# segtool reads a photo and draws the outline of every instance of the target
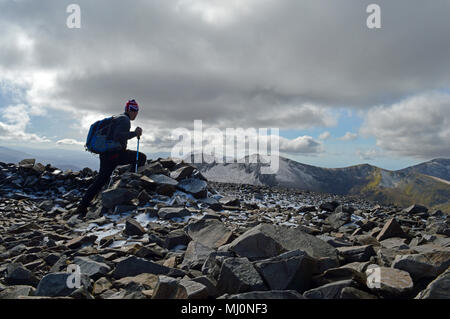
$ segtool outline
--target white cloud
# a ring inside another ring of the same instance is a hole
[[[359,149],[356,151],[356,155],[360,157],[360,159],[365,160],[372,160],[381,156],[382,156],[382,152],[380,150],[376,149],[369,149],[363,150]]]
[[[345,135],[339,138],[338,139],[338,140],[345,141],[350,141],[354,140],[358,138],[358,134],[350,132],[347,132]]]
[[[56,144],[61,145],[83,145],[86,143],[77,141],[74,139],[61,139],[63,140],[58,140],[56,143]]]
[[[322,140],[326,140],[330,138],[331,136],[330,132],[326,131],[324,132],[319,135],[319,139]]]
[[[190,149],[183,151],[186,153],[195,153],[203,151],[205,153],[210,154],[214,153],[215,156],[223,156],[241,158],[248,154],[252,154],[259,153],[266,156],[269,149],[272,154],[284,153],[309,155],[323,152],[323,144],[310,136],[300,136],[294,139],[290,139],[277,135],[273,130],[261,130],[253,128],[230,131],[209,127],[204,127],[202,134],[202,143],[198,149],[189,138],[194,138],[194,131],[186,128],[189,133],[188,140],[178,139],[179,136],[174,135],[175,130],[162,129],[156,128],[143,135],[142,146],[151,147],[163,151],[171,152],[175,146],[179,147],[182,143]],[[276,148],[276,138],[278,138],[278,151]]]
[[[396,155],[411,156],[418,158],[428,159],[438,157],[450,157],[450,94],[445,92],[430,92],[422,94],[416,95],[389,106],[381,106],[375,107],[369,111],[361,130],[363,134],[375,136],[376,140],[376,145],[384,150]]]
[[[184,11],[191,12],[199,15],[207,23],[215,25],[222,25],[232,23],[243,16],[256,9],[256,5],[263,6],[263,0],[229,0],[225,1],[219,0],[178,0],[176,4],[176,10],[181,13]]]
[[[1,110],[1,114],[4,121],[0,121],[0,140],[6,141],[29,142],[35,142],[39,143],[50,142],[50,140],[44,136],[39,136],[33,133],[27,133],[26,130],[30,122],[30,118],[29,114],[35,114],[39,112],[23,104],[16,105],[11,105]]]
[[[284,152],[292,154],[313,154],[320,153],[324,150],[322,144],[310,136],[301,136],[291,140],[281,137],[280,138],[280,152]]]

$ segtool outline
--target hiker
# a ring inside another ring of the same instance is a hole
[[[100,167],[99,172],[94,182],[88,189],[82,199],[75,213],[75,214],[79,214],[79,217],[84,217],[92,200],[109,180],[114,169],[119,165],[123,165],[132,164],[133,169],[136,165],[137,151],[126,150],[128,140],[142,135],[143,130],[139,127],[137,127],[134,132],[130,130],[130,121],[133,121],[137,117],[139,109],[138,103],[134,100],[129,100],[126,104],[124,113],[114,118],[112,126],[112,136],[113,140],[119,142],[122,147],[122,150],[105,152],[100,154]],[[139,151],[138,162],[138,166],[143,166],[146,162],[146,155],[140,152]]]

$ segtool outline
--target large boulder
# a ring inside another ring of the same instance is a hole
[[[385,248],[392,249],[401,250],[405,250],[409,249],[409,247],[406,243],[407,240],[404,238],[394,237],[390,237],[392,238],[385,239],[381,241],[380,242],[381,246]]]
[[[84,246],[88,246],[93,244],[97,240],[97,236],[95,235],[83,235],[85,236],[80,236],[72,239],[67,242],[66,245],[68,248],[72,249],[76,249],[80,248]]]
[[[165,175],[161,174],[155,174],[149,176],[151,180],[152,180],[157,184],[156,188],[156,192],[161,195],[172,196],[175,191],[178,184],[178,181]]]
[[[396,218],[390,218],[386,223],[376,238],[379,242],[380,241],[393,237],[401,237],[405,239],[406,235],[403,231],[400,225],[395,219]]]
[[[167,276],[162,275],[158,277],[158,282],[154,290],[152,297],[152,299],[187,299],[187,293],[184,287],[179,285],[177,279]]]
[[[319,209],[324,210],[328,212],[334,212],[335,210],[339,205],[339,203],[335,201],[331,201],[333,202],[328,202],[322,203],[319,207]]]
[[[115,189],[111,189],[107,190],[102,193],[102,205],[107,208],[111,209],[115,206],[121,204],[127,203],[128,202],[134,198],[138,195],[128,189],[122,188],[117,188]]]
[[[217,286],[217,282],[212,278],[208,276],[199,276],[194,278],[191,280],[200,283],[206,287],[208,297],[215,298],[219,297],[219,293],[216,286]]]
[[[218,200],[214,198],[210,197],[205,197],[207,198],[202,198],[198,200],[202,203],[208,204],[209,208],[215,211],[221,211],[222,209],[222,204],[220,204]]]
[[[422,291],[414,299],[450,299],[450,268],[449,268],[434,280]]]
[[[415,214],[426,213],[428,212],[428,208],[424,206],[416,204],[414,204],[410,206],[409,207],[404,209],[404,212],[410,214]]]
[[[436,221],[438,222],[433,222],[428,225],[427,224],[426,231],[427,233],[432,234],[439,234],[444,235],[448,237],[450,237],[450,229],[447,224],[446,222],[440,221]]]
[[[206,299],[209,295],[207,286],[199,282],[192,280],[185,279],[181,279],[178,284],[179,284],[179,286],[183,287],[186,292],[186,296],[187,295],[184,299]]]
[[[170,171],[159,162],[153,162],[155,163],[148,164],[144,166],[138,168],[138,173],[140,173],[148,177],[157,174],[168,174],[169,172]]]
[[[34,159],[25,159],[19,162],[19,167],[24,168],[33,168],[33,167],[35,164],[36,160]]]
[[[304,251],[312,257],[318,259],[318,272],[322,272],[327,268],[337,267],[339,264],[337,249],[327,243],[298,229],[284,226],[277,226],[269,224],[260,224],[246,232],[229,244],[229,250],[234,252],[241,257],[246,257],[252,260],[265,259],[277,256],[285,252],[298,249]]]
[[[181,167],[170,173],[170,177],[178,181],[180,181],[186,178],[186,177],[190,177],[193,172],[195,169],[195,167],[189,165],[185,165],[187,166]]]
[[[156,188],[157,184],[156,182],[147,176],[143,175],[140,179],[141,184],[145,189],[152,190]]]
[[[415,280],[419,280],[423,278],[432,278],[437,276],[443,272],[446,268],[450,266],[450,251],[439,251],[433,252],[419,254],[397,255],[394,260],[392,264],[392,268],[400,269],[408,272]]]
[[[332,246],[336,248],[341,247],[348,247],[353,245],[352,242],[350,242],[344,239],[340,238],[336,238],[332,236],[324,235],[317,235],[316,237],[326,242]]]
[[[397,269],[385,267],[370,267],[366,270],[366,274],[368,278],[367,283],[368,288],[374,292],[383,296],[387,298],[404,297],[411,293],[413,289],[414,285],[413,281],[409,273],[405,271]]]
[[[201,268],[202,274],[206,275],[217,280],[220,273],[221,267],[224,260],[231,257],[235,257],[235,253],[228,251],[213,251],[213,252],[209,254]]]
[[[357,286],[356,282],[352,280],[343,280],[341,281],[333,282],[304,292],[303,296],[309,299],[338,299],[341,297],[341,293],[344,288]]]
[[[340,247],[336,249],[340,252],[339,253],[344,259],[346,263],[357,262],[364,262],[369,260],[371,256],[377,255],[376,254],[372,245],[363,245],[365,246],[360,246]]]
[[[254,265],[267,284],[270,290],[295,290],[302,293],[309,288],[309,284],[316,265],[316,260],[301,250],[294,250],[272,258],[256,262]]]
[[[198,199],[207,197],[207,189],[208,185],[206,181],[200,179],[194,178],[187,178],[189,179],[184,179],[179,182],[178,184],[178,188],[183,191],[191,194],[196,198]]]
[[[158,216],[162,219],[181,218],[185,217],[190,215],[190,211],[187,209],[183,207],[163,207],[158,210]]]
[[[177,280],[173,278],[165,276],[159,276],[158,282],[153,294],[152,299],[205,299],[209,296],[208,293],[208,288],[204,285],[202,283],[187,279]]]
[[[139,275],[130,277],[125,277],[121,279],[114,281],[114,286],[115,288],[138,291],[153,289],[156,287],[158,280],[158,276],[153,274],[144,273]]]
[[[144,228],[142,227],[138,221],[132,218],[128,218],[126,221],[125,225],[124,234],[130,236],[143,236],[146,232]]]
[[[5,282],[10,285],[19,285],[36,286],[39,282],[36,276],[29,270],[25,268],[22,264],[18,263],[12,263],[7,266],[6,276],[5,277]]]
[[[228,258],[224,260],[220,271],[217,288],[221,294],[226,293],[235,294],[250,291],[260,291],[267,290],[262,278],[249,260],[245,258]]]
[[[111,269],[109,266],[104,263],[98,262],[91,259],[87,257],[75,257],[74,260],[74,264],[80,266],[80,272],[87,275],[94,280],[96,280],[103,276],[107,274]]]
[[[130,277],[139,275],[143,273],[148,273],[158,275],[164,275],[176,277],[181,277],[185,275],[185,273],[178,269],[166,267],[157,263],[141,258],[130,256],[121,261],[117,264],[115,269],[112,275],[116,278]]]
[[[232,236],[232,232],[228,229],[225,226],[222,222],[216,219],[202,219],[190,223],[185,227],[185,231],[189,237],[201,243],[206,246],[213,248],[217,248],[228,243]]]
[[[171,249],[175,248],[175,247],[180,245],[185,246],[187,246],[190,240],[190,239],[186,234],[183,229],[175,229],[167,234],[165,237],[165,243],[164,248]]]
[[[219,199],[219,203],[225,206],[240,206],[240,200],[237,198],[229,196],[226,196]]]
[[[70,295],[78,289],[75,285],[68,285],[68,283],[74,283],[70,280],[73,278],[74,274],[67,273],[63,272],[53,273],[48,274],[42,278],[37,287],[35,294],[37,296],[46,296],[51,297],[66,296]],[[89,277],[85,274],[80,274],[80,284],[86,288],[90,291],[91,285]]]
[[[316,286],[320,286],[339,281],[346,280],[353,280],[363,286],[366,286],[367,277],[364,273],[358,270],[359,266],[354,268],[342,266],[338,268],[333,268],[326,270],[323,274],[314,277],[312,281],[312,285]]]
[[[160,164],[161,166],[170,170],[174,169],[174,167],[178,164],[180,164],[180,161],[177,159],[169,158],[166,158],[162,159],[158,159],[158,162],[154,162]]]
[[[188,245],[185,253],[183,261],[181,265],[181,269],[195,269],[200,270],[207,259],[214,250],[211,247],[207,246],[196,240],[192,240]]]
[[[340,299],[378,299],[377,297],[373,295],[362,290],[357,289],[353,287],[345,287],[345,288],[341,290]]]
[[[327,217],[325,221],[330,224],[330,226],[334,229],[338,229],[342,226],[350,222],[351,220],[351,214],[347,212],[342,211],[340,212],[336,212]]]
[[[17,299],[20,297],[26,296],[30,296],[34,295],[35,291],[35,288],[31,286],[23,285],[17,285],[13,286],[7,287],[4,289],[0,289],[0,299]]]
[[[217,299],[251,299],[255,300],[268,299],[306,299],[301,294],[296,291],[292,290],[272,290],[270,291],[258,291],[242,293],[229,295],[230,294],[224,294]]]
[[[106,278],[104,277],[102,277],[96,281],[95,282],[93,288],[93,294],[95,295],[99,295],[108,290],[112,287],[112,283]]]

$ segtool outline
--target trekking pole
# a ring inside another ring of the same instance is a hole
[[[135,173],[137,173],[138,165],[139,152],[139,148],[140,136],[137,136],[138,141],[137,144],[137,151],[136,164]]]

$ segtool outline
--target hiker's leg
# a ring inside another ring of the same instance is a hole
[[[133,172],[136,165],[136,160],[137,152],[135,151],[127,150],[121,153],[120,154],[118,160],[118,165],[123,165],[132,164],[133,168]],[[146,164],[147,156],[143,153],[139,152],[138,165],[138,167],[143,166]]]
[[[100,155],[100,169],[98,174],[95,180],[88,189],[82,199],[80,204],[83,206],[88,207],[93,198],[94,198],[105,184],[109,181],[110,177],[116,166],[116,161],[117,155],[115,159],[110,155]]]

